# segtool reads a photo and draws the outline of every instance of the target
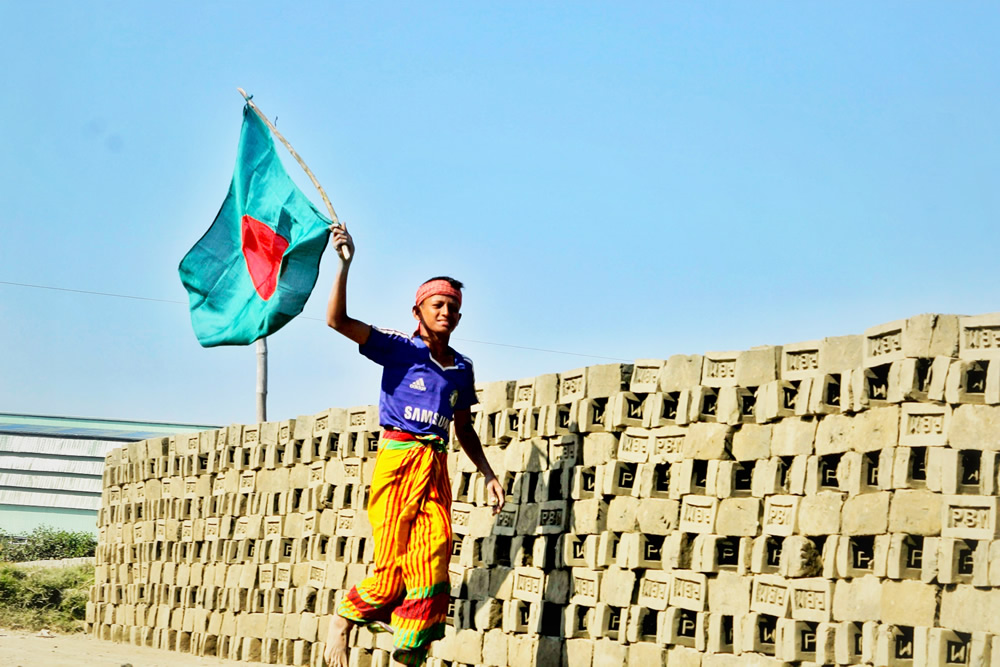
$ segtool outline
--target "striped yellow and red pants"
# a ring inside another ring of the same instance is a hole
[[[346,594],[336,612],[346,619],[364,624],[376,621],[389,621],[394,630],[395,660],[405,665],[419,665],[423,663],[430,642],[443,636],[450,595],[448,570],[451,548],[451,492],[444,442],[438,438],[425,438],[395,431],[386,431],[381,440],[370,489],[368,516],[373,529],[375,570],[373,574],[354,587]]]

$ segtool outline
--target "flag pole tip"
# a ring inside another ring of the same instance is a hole
[[[250,97],[243,88],[239,87],[238,86],[237,90],[248,102],[250,99]]]

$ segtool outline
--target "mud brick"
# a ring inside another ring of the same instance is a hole
[[[850,401],[848,376],[837,373],[826,373],[803,381],[799,389],[803,399],[796,402],[796,414],[800,416],[837,414],[841,412],[842,401]]]
[[[890,537],[885,534],[875,536],[838,536],[835,554],[837,576],[849,578],[864,576],[870,574],[883,578],[887,572]],[[824,549],[824,556],[828,555],[827,548],[834,548],[828,539]]]
[[[758,534],[760,526],[761,506],[760,500],[755,498],[724,498],[719,503],[715,525],[713,532],[726,536],[753,536]]]
[[[619,443],[618,435],[610,433],[588,433],[583,436],[583,454],[582,459],[583,465],[590,466],[602,465],[615,460]]]
[[[709,352],[704,354],[700,384],[707,387],[737,386],[737,359],[741,353],[736,351],[728,352]],[[695,384],[684,388],[695,388]]]
[[[769,458],[774,427],[770,425],[747,424],[736,430],[732,436],[732,455],[738,461],[746,461]]]
[[[568,468],[562,468],[542,472],[537,475],[537,479],[535,484],[534,497],[544,502],[551,501],[563,501],[568,497],[572,484],[572,476],[573,470]]]
[[[771,458],[758,461],[754,467],[751,480],[751,494],[755,497],[764,497],[769,495],[786,493],[788,489],[788,464],[784,458]],[[785,458],[793,460],[789,457]]]
[[[536,407],[546,404],[555,403],[557,399],[559,375],[553,374],[547,374],[517,381],[515,385],[512,404],[516,408],[525,408]]]
[[[457,630],[455,641],[455,657],[457,662],[468,664],[480,664],[482,661],[483,643],[482,636],[476,631],[471,629]]]
[[[849,621],[858,622],[879,620],[881,612],[881,588],[879,579],[872,576],[863,576],[850,581],[840,580],[835,583],[833,602],[833,619],[839,621]]]
[[[776,380],[761,385],[756,394],[754,417],[757,424],[763,424],[767,422],[790,417],[807,413],[808,403],[808,391],[799,392],[799,383]]]
[[[696,460],[687,459],[671,464],[669,468],[668,497],[672,499],[680,499],[687,494],[696,494],[705,495],[708,491],[708,470],[710,462],[702,459]]]
[[[540,507],[539,503],[521,503],[518,507],[516,517],[516,534],[521,535],[532,535],[536,533],[539,527]]]
[[[572,402],[570,417],[571,423],[569,428],[570,432],[601,432],[614,430],[607,425],[610,398],[585,398]]]
[[[881,583],[881,613],[880,618],[882,622],[897,625],[930,627],[934,625],[937,608],[936,591],[935,587],[929,586],[918,581],[886,581]]]
[[[482,664],[488,667],[505,667],[509,664],[508,659],[508,636],[501,631],[497,626],[493,625],[486,631],[482,637]]]
[[[955,360],[950,365],[945,383],[944,400],[951,404],[975,404],[979,405],[996,403],[996,364],[991,364],[987,361],[967,361]]]
[[[635,530],[637,526],[636,514],[640,504],[639,499],[627,496],[617,496],[611,499],[608,505],[606,526],[608,530],[619,532],[627,532]]]
[[[627,624],[628,608],[609,605],[602,602],[595,606],[588,616],[588,634],[595,638],[605,638],[621,642],[625,640],[625,631]]]
[[[993,451],[1000,450],[1000,438],[995,435],[989,435],[1000,433],[1000,407],[977,405],[959,405],[954,409],[948,431],[948,437],[950,445],[957,449],[977,449]],[[1000,361],[995,365],[1000,366]]]
[[[632,371],[628,386],[629,391],[637,393],[648,393],[658,391],[659,387],[661,374],[666,364],[666,360],[652,359],[639,359],[634,362]]]
[[[578,465],[583,459],[583,449],[581,437],[578,435],[566,435],[550,438],[548,441],[548,458],[549,466],[554,469],[563,469]]]
[[[499,443],[505,443],[518,438],[520,431],[520,418],[521,411],[513,408],[506,408],[492,415],[494,422],[493,427],[494,439]]]
[[[766,535],[787,536],[797,532],[799,507],[801,500],[800,496],[784,495],[782,496],[768,496],[765,500],[762,531]]]
[[[1000,474],[1000,453],[992,452],[983,452],[981,456],[980,471],[980,478],[979,495],[997,495],[999,489],[998,485],[998,474]],[[965,451],[962,456],[967,456],[971,452]],[[964,485],[960,488],[973,488]]]
[[[619,607],[626,607],[632,604],[636,578],[636,574],[632,571],[612,566],[604,573],[600,583],[600,600],[609,604]]]
[[[741,651],[769,655],[774,655],[776,649],[778,617],[756,612],[752,612],[735,620],[740,626],[737,633]],[[763,661],[769,659],[760,655],[757,659]]]
[[[887,532],[891,493],[887,492],[879,492],[849,497],[844,503],[842,517],[842,532],[847,535],[875,535]]]
[[[648,460],[653,463],[673,462],[682,460],[684,453],[684,442],[688,429],[674,426],[662,426],[648,431],[650,438],[648,445]]]
[[[602,572],[595,570],[578,567],[573,567],[570,574],[570,590],[569,602],[576,605],[591,606],[597,605],[601,581]]]
[[[650,569],[660,569],[662,565],[662,554],[665,537],[640,533],[623,534],[622,542],[619,547],[617,563],[620,567]]]
[[[572,434],[580,431],[578,418],[579,400],[571,403],[561,403],[542,406],[539,410],[539,424],[535,436],[550,437]]]
[[[760,574],[753,577],[751,587],[750,610],[756,612],[778,617],[784,617],[788,615],[790,603],[790,582],[783,577],[771,574]]]
[[[958,357],[966,360],[995,359],[1000,358],[1000,313],[993,313],[985,315],[958,317],[959,329],[959,336]]]
[[[943,496],[941,514],[941,536],[963,539],[970,539],[993,540],[997,535],[997,497],[952,496]]]
[[[637,483],[638,464],[621,461],[615,461],[605,465],[603,472],[600,476],[603,483],[602,494],[609,495],[630,496]]]
[[[569,515],[569,508],[566,500],[554,500],[540,503],[538,525],[536,532],[543,535],[555,535],[565,531],[568,523]],[[490,508],[476,508],[480,513],[479,524],[488,530]]]
[[[813,541],[800,535],[793,535],[786,538],[782,541],[778,573],[786,577],[808,577],[821,575],[823,568],[823,564],[821,551]]]
[[[465,535],[469,533],[472,527],[473,511],[476,507],[467,503],[459,503],[457,502],[452,504],[451,513],[451,522],[453,533],[460,535]],[[353,523],[353,515],[351,519]]]
[[[737,617],[747,613],[750,609],[750,591],[752,579],[739,573],[721,571],[714,578],[708,579],[708,607],[713,613],[733,615]]]
[[[592,667],[593,663],[594,643],[591,639],[582,638],[580,639],[566,639],[564,643],[564,650],[561,663],[554,662],[553,665],[561,665],[561,667]],[[575,635],[566,634],[567,638]],[[506,666],[509,663],[502,663]]]
[[[643,423],[643,417],[645,397],[636,395],[630,391],[613,393],[607,403],[604,423],[609,430],[618,430],[629,427],[641,427]]]
[[[988,585],[989,553],[989,542],[985,540],[966,540],[947,538],[938,539],[938,566],[937,579],[939,584],[954,584],[958,583]]]
[[[635,518],[642,533],[656,535],[667,535],[677,527],[678,523],[680,503],[675,500],[656,498],[644,499],[639,503],[635,513]]]
[[[866,624],[851,622],[832,623],[830,626],[834,633],[834,661],[838,664],[861,664],[866,656],[871,657],[874,653],[875,622],[870,622]],[[869,638],[866,643],[866,633]]]
[[[800,578],[788,580],[789,588],[789,599],[791,618],[798,620],[812,622],[827,622],[831,620],[833,601],[834,582],[820,578]]]
[[[800,500],[797,515],[797,530],[806,536],[823,535],[831,535],[839,532],[844,501],[844,495],[836,492],[823,492],[816,495],[804,497]]]
[[[616,565],[618,551],[622,537],[621,533],[607,532],[602,532],[598,537],[596,553],[595,567],[607,567]]]
[[[925,539],[919,535],[894,534],[890,536],[887,557],[886,576],[891,579],[920,579],[924,563]]]
[[[876,664],[885,665],[892,667],[904,667],[926,663],[929,638],[929,628],[898,626],[883,624],[879,624],[874,629],[874,640],[865,644],[872,644],[874,648],[872,659]]]
[[[671,575],[668,571],[647,570],[639,580],[637,603],[642,606],[661,611],[666,609],[670,601],[671,587]]]
[[[818,623],[788,619],[778,619],[776,628],[775,655],[777,660],[816,662],[818,650]],[[830,636],[831,646],[832,650],[832,636]]]
[[[653,434],[650,430],[632,427],[627,429],[621,434],[618,446],[617,456],[621,461],[632,462],[645,462],[649,460],[650,452],[655,442]]]
[[[503,601],[503,607],[502,628],[505,633],[512,634],[538,634],[541,624],[541,603],[532,603],[522,600],[515,599]]]
[[[506,503],[500,512],[497,514],[493,524],[493,535],[512,536],[516,534],[517,530],[519,509],[519,505],[512,503]]]
[[[638,657],[637,651],[645,651],[646,646],[654,650],[646,655],[647,659],[659,660],[662,665],[663,651],[655,643],[659,627],[659,620],[657,611],[639,606],[633,606],[628,609],[627,617],[628,619],[625,632],[625,638],[630,644],[629,654],[630,658],[630,664],[634,663]]]
[[[685,569],[690,568],[692,560],[693,540],[693,536],[679,531],[673,531],[665,537],[664,543],[662,549],[663,554],[662,569],[667,570],[680,568]]]
[[[658,614],[662,619],[658,630],[657,643],[692,648],[699,644],[703,645],[707,644],[707,614],[701,613],[686,609],[671,607]],[[670,664],[674,664],[669,655],[667,659]]]
[[[963,665],[983,665],[990,664],[991,654],[991,637],[985,633],[961,633],[946,629],[936,628],[931,628],[928,633],[926,660],[927,665],[941,666],[958,664]]]
[[[505,457],[506,469],[514,471],[521,470],[534,473],[540,472],[550,467],[548,441],[543,438],[533,438],[529,440],[519,442],[520,460],[515,468],[508,465],[513,462],[509,454]],[[515,443],[511,443],[508,448],[512,447]]]
[[[646,399],[643,405],[643,421],[642,426],[646,428],[657,428],[663,426],[672,425],[677,421],[680,404],[680,392],[667,393],[655,392],[647,395]],[[689,401],[685,401],[685,410],[688,409]]]
[[[581,368],[572,371],[564,372],[559,374],[558,398],[558,403],[568,403],[585,398],[588,394],[587,389],[587,381],[589,368]]]
[[[587,606],[570,603],[565,609],[563,616],[562,629],[562,636],[568,639],[587,638],[591,637],[591,627],[595,627],[596,622],[595,617],[595,606]]]
[[[680,512],[679,529],[684,532],[691,533],[707,534],[714,533],[719,509],[719,498],[714,498],[685,495],[682,501]]]
[[[541,602],[545,587],[545,573],[539,568],[519,567],[514,569],[513,594],[514,599],[532,602]]]
[[[378,406],[359,406],[346,409],[346,422],[344,425],[344,430],[352,432],[369,431],[378,431],[380,427],[378,421]]]
[[[657,604],[656,608],[662,609],[662,586],[666,584],[668,593],[670,606],[699,612],[708,609],[708,581],[705,574],[684,570],[675,570],[669,575],[665,572],[661,574],[651,571],[647,572],[640,583],[640,600],[647,599]],[[645,586],[646,595],[642,594]],[[660,579],[652,578],[660,575]]]
[[[515,382],[511,381],[497,381],[499,382],[477,383],[476,392],[480,409],[484,412],[489,413],[496,413],[512,406],[514,401]]]
[[[581,535],[565,534],[558,537],[561,552],[563,565],[567,567],[582,567],[593,568],[597,566],[597,550],[599,538],[597,535]]]
[[[710,613],[708,617],[706,644],[704,650],[707,654],[732,654],[739,651],[740,644],[740,626],[739,619],[733,616],[716,613]],[[720,656],[704,655],[706,661],[715,658],[731,657],[735,664],[736,659],[735,655],[727,656]]]
[[[683,444],[683,458],[716,459],[724,458],[729,447],[733,431],[733,427],[723,424],[695,423],[688,428]]]
[[[751,540],[719,535],[697,535],[692,542],[691,561],[691,569],[699,572],[716,573],[722,570],[747,571],[750,557]]]
[[[770,456],[786,456],[807,455],[813,453],[814,444],[818,424],[821,420],[809,418],[788,418],[780,421],[769,428],[771,434],[770,443]],[[734,435],[734,457],[736,454]],[[744,426],[741,431],[749,426]]]
[[[781,348],[780,361],[780,379],[786,381],[799,381],[822,374],[825,369],[825,342],[821,340],[815,340],[786,345]]]

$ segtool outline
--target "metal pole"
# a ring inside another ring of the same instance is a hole
[[[256,340],[257,370],[256,414],[258,423],[267,421],[266,412],[267,388],[267,349],[266,336]]]

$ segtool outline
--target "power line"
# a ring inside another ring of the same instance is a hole
[[[0,285],[4,285],[63,292],[134,300],[184,305],[188,305],[187,301],[172,300],[104,292],[33,284],[9,281],[0,281]],[[471,343],[504,347],[523,350],[617,361],[630,361],[622,358],[549,349],[460,338],[456,337],[454,340]],[[324,319],[300,315],[300,318],[314,321],[325,322]]]

